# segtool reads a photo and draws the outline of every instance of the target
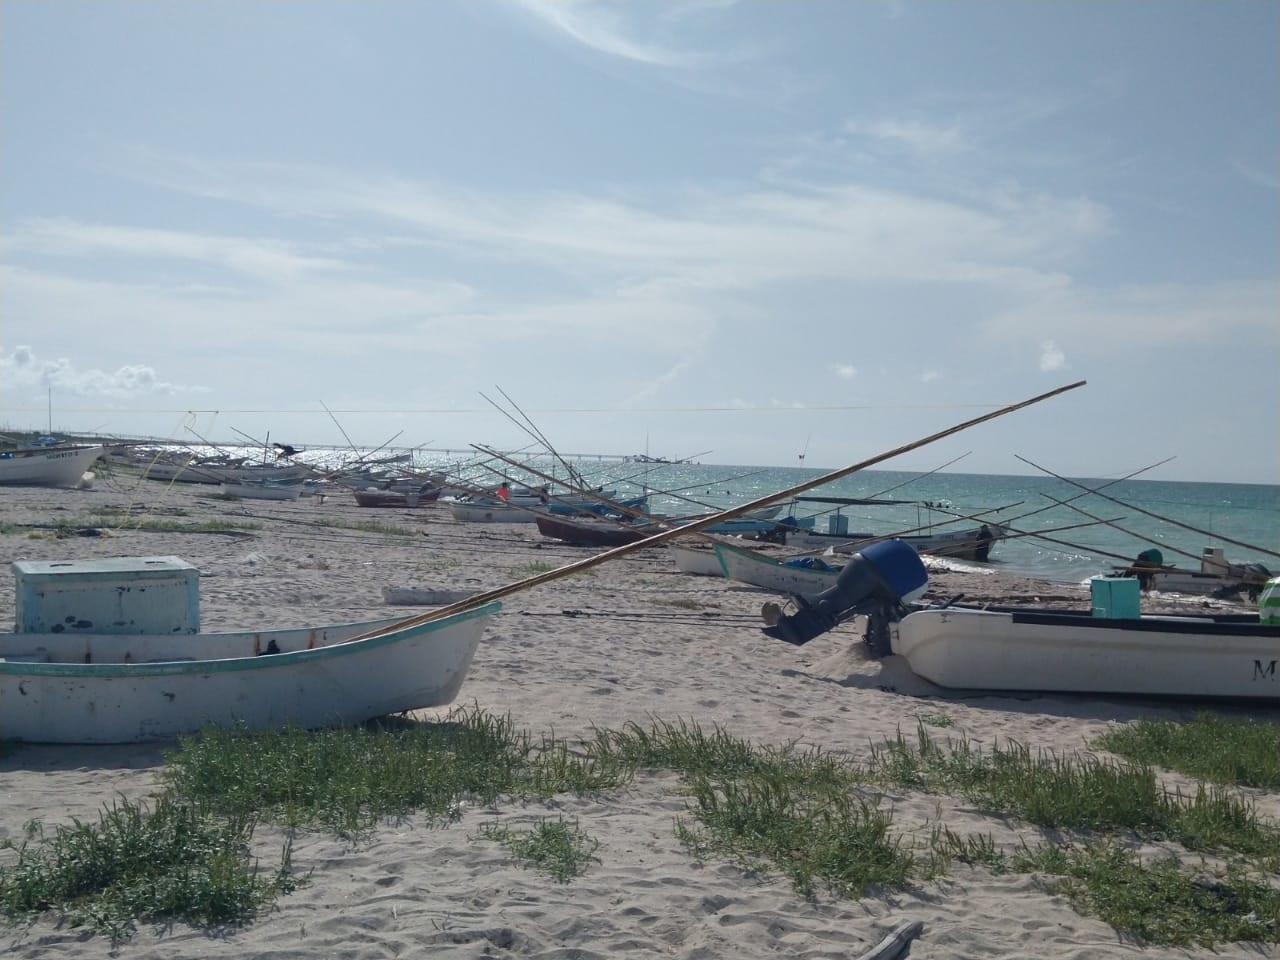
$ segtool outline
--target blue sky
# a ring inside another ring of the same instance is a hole
[[[1280,3],[1252,2],[575,2],[571,0],[99,2],[7,0],[0,7],[0,426],[53,428],[224,442],[245,435],[291,442],[522,447],[529,439],[489,402],[508,395],[562,452],[706,454],[708,462],[836,467],[867,458],[981,413],[1084,378],[1089,385],[884,465],[925,470],[967,453],[952,469],[980,473],[1031,473],[1018,455],[1070,476],[1117,476],[1174,457],[1147,478],[1280,483]]]

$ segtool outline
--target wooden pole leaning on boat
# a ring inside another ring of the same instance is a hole
[[[419,625],[477,608],[494,600],[569,576],[631,553],[705,528],[858,472],[981,424],[1084,386],[1087,381],[1081,380],[981,415],[894,449],[754,500],[632,543],[616,547],[591,557],[490,590],[430,612],[351,639],[348,643]]]

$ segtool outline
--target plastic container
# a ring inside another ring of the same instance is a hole
[[[114,558],[84,561],[17,561],[12,564],[16,582],[15,633],[146,634],[196,634],[200,629],[198,569],[175,556],[159,557]]]
[[[1091,581],[1092,616],[1113,619],[1138,619],[1141,615],[1139,579],[1135,577],[1095,577]]]

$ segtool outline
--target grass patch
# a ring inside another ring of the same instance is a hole
[[[53,911],[75,926],[86,926],[115,940],[129,937],[141,921],[161,923],[178,919],[209,929],[246,922],[279,894],[293,890],[299,882],[290,872],[290,848],[286,844],[279,868],[263,875],[247,853],[254,826],[253,817],[218,818],[201,808],[164,795],[149,809],[124,800],[103,812],[97,824],[73,823],[46,837],[38,823],[31,826],[28,837],[18,846],[7,840],[2,846],[17,851],[17,864],[0,871],[0,907],[11,919],[26,918]]]
[[[1135,853],[1112,841],[1089,844],[1081,848],[1045,845],[1016,858],[1016,867],[1049,875],[1043,882],[1049,891],[1065,895],[1079,912],[1096,916],[1117,929],[1126,931],[1146,942],[1170,945],[1211,947],[1220,942],[1280,942],[1280,893],[1259,875],[1234,865],[1217,872],[1188,869],[1171,856],[1144,863]]]
[[[549,572],[557,568],[554,564],[543,561],[534,561],[515,567],[508,569],[508,575],[513,579],[517,580]]]
[[[587,865],[595,859],[594,854],[600,843],[580,830],[575,822],[571,825],[560,819],[555,821],[541,820],[529,831],[514,831],[508,827],[495,824],[481,826],[479,837],[497,842],[508,849],[519,861],[538,867],[559,882],[566,883],[585,872]]]
[[[1138,762],[1171,769],[1209,782],[1280,791],[1280,725],[1253,721],[1228,721],[1203,712],[1186,724],[1140,719],[1102,735],[1097,741],[1098,746]]]
[[[614,760],[594,761],[572,754],[566,742],[546,739],[537,742],[526,732],[516,730],[509,718],[497,718],[478,710],[456,712],[445,722],[436,724],[389,721],[359,727],[309,732],[297,729],[261,732],[212,729],[183,741],[163,774],[172,790],[230,816],[257,814],[293,826],[314,826],[348,836],[367,832],[383,819],[420,813],[439,823],[456,820],[465,804],[493,805],[502,797],[547,798],[559,793],[590,793],[622,784],[631,772]]]

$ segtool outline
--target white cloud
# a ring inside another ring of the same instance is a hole
[[[27,389],[36,387],[75,395],[121,398],[155,395],[172,395],[183,392],[201,392],[205,389],[197,386],[186,387],[162,381],[153,368],[139,364],[123,366],[112,372],[95,369],[80,369],[68,358],[40,361],[29,346],[21,345],[6,354],[0,346],[0,380],[6,389]]]
[[[332,258],[304,256],[284,241],[239,238],[180,231],[106,225],[61,218],[31,218],[16,223],[7,231],[3,246],[5,254],[28,253],[66,257],[112,256],[136,259],[168,259],[190,261],[223,267],[235,273],[261,280],[285,281],[316,273],[327,273],[345,269],[345,264]]]
[[[578,43],[600,53],[643,64],[664,67],[691,67],[709,60],[705,55],[635,38],[640,25],[623,17],[661,11],[659,4],[610,4],[593,0],[516,0],[517,4],[546,24]]]
[[[832,369],[840,379],[852,380],[856,377],[858,372],[856,368],[849,364],[835,364]]]
[[[948,156],[972,150],[974,146],[970,135],[957,120],[943,125],[912,118],[891,118],[867,122],[849,121],[845,126],[847,132],[887,144],[904,148],[914,154],[925,156]]]
[[[1040,345],[1039,370],[1047,372],[1060,370],[1067,367],[1065,354],[1057,347],[1054,341],[1050,340],[1044,342]]]
[[[923,383],[929,383],[941,379],[942,375],[938,370],[925,370],[920,376],[920,381]]]

